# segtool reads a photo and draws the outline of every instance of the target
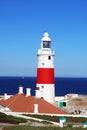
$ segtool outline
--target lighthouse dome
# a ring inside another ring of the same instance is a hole
[[[48,33],[46,32],[45,32],[42,39],[40,40],[43,41],[51,41],[51,40]]]

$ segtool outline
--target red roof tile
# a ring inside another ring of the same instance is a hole
[[[35,96],[30,96],[26,97],[26,95],[22,94],[17,94],[13,96],[12,95],[9,99],[5,100],[1,100],[0,103],[0,105],[2,105],[6,107],[9,107],[12,111],[17,112],[25,112],[34,113],[34,104],[38,104],[38,113],[42,113],[55,114],[65,114],[67,113],[63,111],[57,107],[49,103],[43,99],[34,97]]]

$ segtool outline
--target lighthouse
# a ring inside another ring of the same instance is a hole
[[[37,57],[38,55],[38,63],[37,72],[36,87],[36,97],[40,97],[47,101],[48,102],[52,104],[54,103],[55,92],[55,88],[54,75],[54,53],[51,48],[51,41],[52,43],[50,36],[49,38],[49,34],[46,32],[45,32],[41,40],[41,47],[42,48],[38,49]]]

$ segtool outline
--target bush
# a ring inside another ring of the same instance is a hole
[[[56,122],[59,122],[59,118],[61,118],[59,116],[55,116],[43,115],[33,115],[29,114],[24,116],[28,116],[42,119]],[[66,120],[69,124],[69,122],[72,123],[82,123],[86,121],[87,121],[87,118],[81,117],[66,117]]]
[[[17,124],[27,122],[27,120],[26,119],[14,117],[10,115],[6,115],[6,114],[0,112],[0,122],[10,123]]]
[[[30,126],[14,126],[10,127],[7,127],[2,130],[35,130],[33,129],[38,130],[84,130],[84,128],[73,128],[68,126],[68,127],[61,128],[59,127],[54,127],[56,126],[52,127],[36,127],[32,126],[34,127]],[[86,128],[85,130],[87,130]]]

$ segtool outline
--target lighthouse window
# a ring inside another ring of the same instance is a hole
[[[45,86],[41,86],[43,90],[44,87]]]
[[[48,56],[48,60],[51,60],[51,56]]]
[[[43,48],[50,48],[50,41],[43,41]]]
[[[41,64],[44,65],[44,63]]]

